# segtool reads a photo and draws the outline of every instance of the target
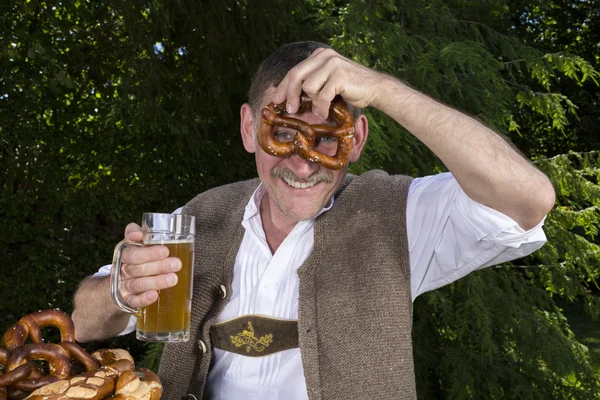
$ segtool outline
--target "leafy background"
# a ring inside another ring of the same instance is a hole
[[[172,211],[203,190],[256,175],[253,159],[240,144],[238,110],[246,99],[249,80],[261,60],[281,43],[309,39],[328,43],[350,58],[395,76],[427,94],[493,126],[550,176],[557,192],[557,204],[544,224],[549,243],[530,257],[478,272],[415,301],[414,340],[419,399],[592,399],[600,397],[599,251],[600,159],[600,89],[600,7],[597,1],[501,0],[466,1],[376,0],[258,0],[254,1],[212,0],[63,1],[7,0],[0,3],[0,248],[3,258],[0,286],[0,333],[26,313],[53,307],[72,312],[72,296],[81,280],[108,262],[127,222],[139,220],[142,211]],[[351,166],[354,174],[373,168],[417,176],[445,170],[437,158],[400,126],[374,109],[365,111],[372,122],[370,140],[360,162]],[[161,349],[126,337],[86,344],[89,350],[106,346],[127,348],[143,363],[156,369]]]

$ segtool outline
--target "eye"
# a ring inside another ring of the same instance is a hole
[[[315,140],[315,145],[321,144],[326,145],[333,145],[337,144],[337,140],[335,137],[329,136],[318,136]]]
[[[295,134],[295,133],[284,131],[276,131],[278,132],[274,132],[274,137],[277,142],[282,143],[289,143],[293,141]]]

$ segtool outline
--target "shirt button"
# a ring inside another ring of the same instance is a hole
[[[198,340],[198,345],[200,349],[201,349],[203,353],[206,353],[207,352],[207,348],[205,344],[202,340]]]
[[[224,299],[225,299],[227,295],[227,291],[225,285],[220,285],[221,298]]]

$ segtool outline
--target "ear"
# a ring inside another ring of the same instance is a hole
[[[353,137],[353,147],[352,147],[349,159],[352,163],[356,162],[359,158],[368,136],[368,121],[365,115],[361,114],[355,121],[355,131]]]
[[[254,153],[256,150],[256,143],[254,129],[254,116],[253,111],[251,107],[247,102],[241,106],[240,113],[240,129],[244,147],[249,153]]]

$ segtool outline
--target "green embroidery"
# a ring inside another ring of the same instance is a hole
[[[246,346],[246,351],[249,352],[253,349],[258,352],[261,352],[273,342],[273,335],[269,334],[264,336],[259,339],[254,335],[254,329],[251,322],[249,320],[248,325],[248,330],[244,330],[240,333],[234,336],[230,336],[232,344],[233,344],[237,347]]]

